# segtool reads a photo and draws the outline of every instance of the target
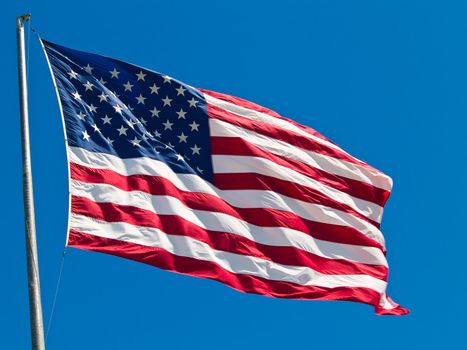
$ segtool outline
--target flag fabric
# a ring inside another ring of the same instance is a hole
[[[64,124],[69,170],[70,207],[67,246],[116,255],[179,273],[217,280],[239,291],[283,298],[357,301],[373,305],[377,314],[403,315],[409,312],[389,299],[386,294],[388,271],[384,238],[380,230],[383,208],[392,188],[392,180],[386,175],[354,157],[314,130],[282,117],[271,110],[237,97],[192,87],[169,76],[111,58],[75,50],[42,40],[58,96]]]

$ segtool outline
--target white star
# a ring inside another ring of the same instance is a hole
[[[88,74],[92,74],[92,70],[95,68],[91,67],[88,63],[87,66],[83,67],[83,68]]]
[[[168,147],[173,148],[174,147],[169,141],[165,148],[170,148]]]
[[[141,124],[146,125],[147,123],[147,121],[143,118],[141,118],[140,123],[143,123]]]
[[[124,84],[122,85],[126,88],[125,89],[124,91],[128,91],[132,92],[132,87],[135,85],[132,85],[128,80],[126,84]]]
[[[102,119],[104,124],[111,124],[111,119],[113,118],[109,118],[106,114],[104,118],[99,118]]]
[[[125,128],[122,124],[121,128],[117,129],[115,129],[119,132],[119,136],[124,135],[126,136],[127,135],[126,132],[128,129],[129,128]]]
[[[144,100],[147,99],[141,95],[143,94],[140,94],[137,98],[136,96],[137,102],[138,100],[137,104],[145,104]]]
[[[173,123],[172,123],[168,120],[167,119],[166,123],[162,123],[163,126],[164,124],[164,130],[170,129],[171,131],[172,129],[172,127]]]
[[[158,90],[161,88],[159,87],[154,83],[153,85],[149,87],[151,91],[151,94],[158,94]]]
[[[200,155],[200,150],[202,149],[195,144],[192,148],[191,146],[190,148],[192,151],[192,155],[196,154]]]
[[[88,81],[84,84],[82,85],[85,86],[85,91],[91,90],[91,92],[94,85]]]
[[[76,92],[72,94],[75,99],[77,100],[81,100],[81,95],[77,92]]]
[[[94,125],[91,125],[95,132],[100,132],[100,130],[96,124],[92,124]]]
[[[114,68],[111,72],[110,70],[111,76],[111,78],[117,78],[118,80],[118,77],[120,73],[120,72],[115,69],[117,68]]]
[[[138,79],[137,78],[138,82],[140,80],[145,81],[145,76],[148,74],[143,73],[140,69],[140,72],[136,74],[136,75]]]
[[[163,98],[162,100],[164,103],[163,107],[164,106],[167,106],[165,105],[171,106],[171,101],[173,100],[167,97],[169,96],[166,96],[164,100]]]
[[[114,108],[116,113],[122,114],[122,107],[121,107],[118,105],[114,106]]]
[[[82,131],[83,137],[83,139],[89,142],[90,137],[86,130],[84,131]]]
[[[158,119],[160,111],[161,110],[158,110],[155,106],[152,111],[151,109],[150,112],[152,117],[157,117]]]
[[[131,120],[127,120],[128,126],[133,129],[134,129],[134,125],[138,124],[136,123],[138,122],[134,122]]]
[[[199,131],[198,126],[199,128],[200,124],[197,124],[194,120],[193,123],[189,124],[189,125],[191,128],[192,133],[194,131]]]
[[[186,143],[188,141],[186,141],[188,136],[184,135],[183,131],[180,136],[179,134],[177,137],[179,138],[179,143],[183,143],[182,142]]]
[[[161,76],[163,77],[164,81],[163,83],[169,83],[170,85],[171,81],[171,77],[170,77],[166,75]]]
[[[187,112],[183,111],[182,107],[179,112],[176,112],[177,116],[178,114],[178,119],[182,119],[181,118],[185,119],[185,114],[186,116]]]
[[[194,98],[193,96],[191,100],[188,100],[188,102],[191,108],[192,107],[196,107],[196,105],[198,101],[194,99]]]
[[[184,160],[183,156],[179,155],[181,154],[176,154],[176,156],[178,161],[183,160]]]
[[[203,173],[203,170],[198,167],[196,167],[197,171],[201,173]]]
[[[88,107],[91,113],[92,112],[97,112],[97,107],[96,107],[92,104],[88,106]]]
[[[187,90],[182,87],[184,86],[180,86],[177,90],[176,88],[177,94],[177,96],[181,95],[184,96],[184,92]]]
[[[112,140],[108,137],[106,138],[105,139],[110,146],[114,146],[113,145],[114,140]]]
[[[77,116],[80,120],[84,120],[86,115],[80,111],[77,115]]]
[[[99,95],[98,96],[100,100],[100,102],[106,101],[107,102],[108,95],[107,95],[103,92]]]
[[[103,80],[102,76],[99,80],[99,82],[103,85],[105,85],[107,82]]]
[[[132,111],[135,109],[130,105],[128,104],[129,105],[125,105],[124,107],[129,110]]]
[[[110,92],[114,97],[118,98],[121,96],[119,95],[114,91],[110,91]]]
[[[135,146],[141,146],[138,144],[142,141],[140,140],[135,136],[136,137],[132,140],[129,141]]]
[[[160,137],[161,136],[161,132],[160,134],[156,129],[154,132],[154,136],[156,137]]]
[[[72,70],[69,72],[68,73],[69,77],[70,75],[70,79],[77,79],[78,75],[77,73]]]

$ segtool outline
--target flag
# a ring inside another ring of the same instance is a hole
[[[273,111],[237,97],[193,87],[167,75],[111,58],[75,50],[42,40],[57,92],[65,129],[69,174],[70,207],[67,246],[111,254],[141,262],[174,272],[217,280],[239,291],[282,298],[356,301],[373,305],[377,314],[407,314],[407,310],[390,300],[386,294],[388,271],[384,238],[379,229],[384,206],[392,187],[392,180],[386,175],[354,157],[314,130],[282,117]]]

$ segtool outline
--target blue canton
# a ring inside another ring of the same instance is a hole
[[[213,176],[206,102],[200,91],[171,77],[140,67],[113,59],[67,48],[43,40],[44,46],[54,75],[63,111],[68,145],[83,148],[90,151],[112,154],[122,158],[147,157],[165,162],[177,173],[194,173],[211,182]]]

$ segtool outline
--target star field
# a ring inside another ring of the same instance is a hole
[[[45,46],[56,81],[62,107],[69,146],[81,147],[92,151],[114,154],[122,158],[145,157],[162,160],[179,173],[195,173],[208,180],[212,180],[212,170],[206,102],[198,90],[165,75],[123,62],[101,56],[70,49],[45,41]]]

